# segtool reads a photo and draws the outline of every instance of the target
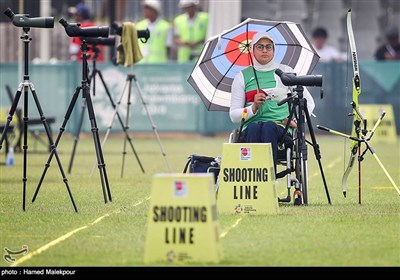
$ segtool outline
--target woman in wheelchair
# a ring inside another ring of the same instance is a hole
[[[232,84],[231,95],[230,117],[233,123],[241,124],[241,131],[239,131],[239,142],[256,143],[271,143],[272,147],[275,172],[278,159],[278,146],[284,134],[290,112],[288,102],[278,106],[278,102],[285,98],[291,92],[292,88],[284,85],[275,73],[276,68],[280,68],[283,72],[296,73],[293,69],[287,65],[279,64],[274,60],[274,55],[275,49],[273,37],[267,33],[263,32],[255,33],[250,45],[252,65],[244,69],[236,75]],[[304,88],[303,96],[307,101],[307,107],[309,114],[312,114],[315,105],[312,97],[308,90]],[[293,129],[297,127],[294,118],[290,123],[288,132],[291,134]],[[245,107],[247,112],[243,114]]]

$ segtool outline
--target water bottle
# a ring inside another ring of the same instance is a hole
[[[11,146],[8,150],[6,162],[7,167],[8,166],[13,166],[14,164],[14,148],[12,147]]]

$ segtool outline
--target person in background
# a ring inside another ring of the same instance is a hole
[[[91,19],[90,11],[88,7],[83,3],[78,3],[75,7],[71,7],[68,9],[69,13],[73,16],[74,22],[72,23],[79,23],[81,28],[95,26],[95,23]],[[72,60],[82,61],[81,46],[82,42],[80,37],[72,37],[69,49],[70,54]],[[103,58],[104,46],[100,45],[95,46],[99,49],[97,60],[98,62],[102,62]],[[89,49],[87,53],[89,61],[94,57],[93,47],[89,44],[88,44]]]
[[[277,63],[274,59],[275,46],[273,37],[269,34],[265,32],[259,32],[254,35],[250,45],[253,64],[239,72],[234,78],[231,89],[231,102],[229,114],[233,123],[243,123],[243,129],[239,142],[254,143],[271,143],[275,170],[277,165],[278,145],[284,135],[284,132],[290,112],[288,103],[278,106],[279,101],[287,97],[287,93],[291,92],[291,88],[283,84],[279,76],[275,75],[275,70],[279,68],[284,72],[291,73],[296,73],[290,66]],[[315,106],[313,98],[307,89],[304,86],[303,96],[307,101],[307,105],[308,113],[311,115]],[[297,127],[295,120],[291,120],[290,125],[291,130]],[[243,111],[247,107],[247,115],[243,121]]]
[[[322,62],[341,61],[343,58],[339,51],[335,48],[334,47],[327,44],[328,34],[327,30],[323,27],[319,27],[315,28],[312,34],[312,44],[314,48],[317,52],[320,57],[319,61]]]
[[[386,42],[377,49],[375,53],[375,58],[378,60],[400,60],[400,49],[399,32],[397,28],[393,26],[388,28],[385,33],[385,38]]]
[[[139,30],[149,29],[150,33],[150,36],[147,42],[143,43],[143,42],[139,40],[139,43],[143,58],[139,63],[163,63],[168,62],[169,58],[169,54],[173,43],[172,32],[171,24],[166,20],[161,18],[161,2],[158,0],[146,0],[142,2],[143,7],[143,11],[144,19],[140,21],[136,24],[136,28]]]
[[[187,62],[197,60],[201,52],[206,38],[208,22],[208,14],[198,9],[199,0],[180,0],[179,7],[185,12],[174,18],[174,40],[177,47],[177,62]]]

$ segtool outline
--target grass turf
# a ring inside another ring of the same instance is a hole
[[[169,172],[165,160],[171,164],[172,172],[181,173],[189,154],[196,154],[214,156],[221,155],[223,144],[229,136],[213,137],[160,138],[166,157],[162,155],[159,144],[154,137],[133,137],[133,145],[146,173],[141,172],[138,162],[128,144],[126,150],[124,174],[121,179],[123,138],[118,135],[110,135],[103,150],[113,202],[104,204],[99,172],[96,168],[90,177],[96,158],[92,134],[82,135],[78,143],[71,174],[67,173],[73,142],[71,135],[64,135],[57,149],[79,212],[75,214],[55,158],[52,161],[35,202],[30,203],[49,155],[44,147],[35,152],[30,148],[28,153],[26,211],[22,211],[22,173],[23,153],[17,153],[14,167],[0,166],[1,247],[16,250],[27,244],[30,258],[24,260],[22,255],[15,257],[17,266],[69,266],[73,267],[88,266],[143,266],[147,218],[153,174]],[[223,256],[219,264],[192,263],[187,266],[249,266],[253,267],[316,266],[373,266],[388,267],[400,265],[400,245],[398,238],[400,231],[400,197],[372,155],[368,152],[362,162],[362,204],[358,204],[357,164],[348,179],[347,198],[342,198],[341,179],[350,153],[348,141],[344,152],[344,141],[342,137],[317,135],[317,141],[320,146],[322,164],[332,203],[328,204],[317,161],[310,146],[308,150],[309,190],[309,205],[299,207],[286,203],[281,203],[279,215],[247,216],[219,215]],[[377,155],[398,186],[400,178],[399,142],[394,144],[372,143]],[[277,188],[280,197],[286,197],[285,179],[280,179]],[[3,257],[0,263],[3,267],[11,266]],[[157,266],[168,266],[168,264],[153,264]]]

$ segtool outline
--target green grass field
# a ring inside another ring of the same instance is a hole
[[[91,134],[80,135],[71,175],[67,172],[73,141],[70,135],[64,135],[58,148],[61,161],[79,212],[74,211],[55,158],[52,161],[36,201],[30,203],[48,157],[45,147],[38,145],[39,152],[33,152],[33,139],[29,140],[30,153],[28,153],[26,211],[22,211],[22,171],[23,153],[17,153],[14,167],[0,166],[1,249],[3,253],[0,265],[6,267],[13,265],[25,267],[48,266],[126,266],[131,267],[144,266],[143,258],[152,179],[154,174],[169,172],[155,136],[137,137],[132,133],[134,147],[145,170],[143,175],[131,149],[127,147],[124,175],[121,179],[121,173],[123,138],[119,135],[110,135],[103,150],[113,202],[105,204],[98,169],[89,177],[96,159],[95,150]],[[320,147],[323,167],[332,203],[328,204],[317,161],[311,148],[309,148],[309,205],[300,207],[285,203],[281,204],[277,215],[219,215],[223,258],[218,264],[192,263],[187,266],[250,266],[254,267],[285,266],[379,266],[384,267],[400,265],[400,197],[372,155],[368,152],[362,164],[362,205],[358,204],[358,193],[357,166],[354,167],[348,181],[347,198],[342,197],[341,180],[349,155],[349,145],[342,137],[316,135]],[[227,142],[228,135],[217,137],[186,137],[174,138],[161,136],[161,142],[174,172],[181,173],[189,154],[196,154],[214,156],[221,155],[223,142]],[[372,143],[377,155],[398,186],[400,182],[399,141],[395,144]],[[4,260],[5,248],[16,251],[21,249],[24,244],[28,246],[28,254],[15,256],[16,261],[12,264]],[[285,179],[280,179],[277,188],[280,197],[286,197]],[[169,264],[153,264],[159,266]]]

